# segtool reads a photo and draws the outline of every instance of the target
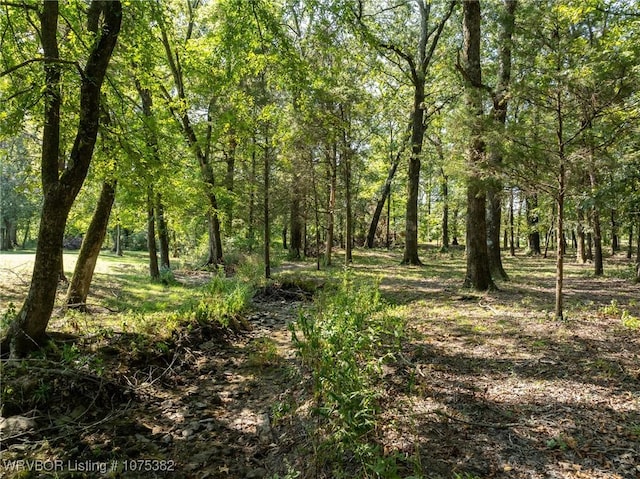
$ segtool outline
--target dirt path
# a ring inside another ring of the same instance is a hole
[[[37,428],[5,442],[1,454],[0,472],[10,477],[99,477],[76,471],[89,463],[100,474],[99,467],[115,468],[108,477],[249,478],[273,477],[288,471],[287,457],[299,440],[291,434],[295,428],[279,423],[279,415],[289,408],[291,395],[303,393],[287,324],[297,316],[300,303],[278,300],[258,302],[248,318],[252,330],[221,341],[219,337],[180,348],[166,366],[123,367],[122,382],[128,384],[127,394],[112,402],[116,405],[108,410],[104,395],[96,394],[90,415],[71,416],[68,425],[37,416]],[[56,460],[65,465],[49,474],[26,476],[13,474],[24,470],[24,464],[11,462],[27,457],[39,460],[53,468]],[[65,404],[56,404],[51,416],[64,409]],[[77,393],[91,396],[90,387]],[[167,469],[155,471],[144,468]]]

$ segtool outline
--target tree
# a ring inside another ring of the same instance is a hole
[[[492,97],[493,106],[491,114],[499,132],[503,131],[507,116],[512,57],[512,39],[515,23],[516,0],[503,0],[503,11],[499,13],[498,64],[497,80]],[[492,276],[498,279],[507,280],[508,276],[503,267],[501,258],[500,241],[502,205],[501,197],[502,191],[502,185],[495,174],[490,181],[487,190],[487,237],[489,261]],[[494,169],[498,169],[503,160],[499,148],[489,148],[489,163]]]
[[[406,216],[406,232],[403,264],[421,265],[418,253],[418,206],[421,160],[421,156],[427,123],[430,116],[427,111],[426,98],[426,88],[429,70],[437,47],[445,26],[453,12],[456,2],[452,1],[445,4],[420,0],[413,2],[402,2],[396,5],[382,5],[379,13],[385,12],[388,17],[389,12],[397,13],[397,21],[402,22],[402,29],[409,25],[415,29],[411,32],[413,36],[409,41],[399,35],[395,38],[388,34],[382,38],[378,33],[389,26],[382,23],[374,26],[369,25],[366,18],[376,18],[376,12],[365,11],[364,1],[360,0],[353,11],[358,29],[368,43],[378,50],[381,55],[389,58],[390,64],[395,65],[409,80],[413,88],[413,97],[411,117],[411,155],[409,160]],[[437,17],[437,8],[443,9]],[[405,41],[397,42],[398,38]]]
[[[98,131],[101,96],[100,91],[120,30],[122,10],[120,1],[103,1],[93,0],[87,12],[88,31],[95,36],[85,66],[81,71],[79,124],[68,162],[61,173],[58,154],[60,142],[60,100],[59,95],[60,65],[58,51],[58,2],[44,2],[40,16],[41,22],[40,29],[44,56],[45,82],[45,120],[42,138],[42,185],[44,195],[35,261],[30,288],[26,300],[8,330],[8,340],[12,357],[23,357],[31,350],[43,344],[46,338],[46,329],[53,309],[62,257],[61,252],[65,226],[70,209],[85,179],[92,157]]]
[[[473,0],[463,2],[463,47],[461,71],[465,79],[466,101],[471,124],[467,160],[469,172],[467,183],[466,261],[467,265],[464,286],[480,290],[486,290],[494,287],[490,269],[487,245],[486,210],[486,191],[481,170],[485,151],[485,143],[482,137],[483,90],[480,54],[481,20],[480,2]]]

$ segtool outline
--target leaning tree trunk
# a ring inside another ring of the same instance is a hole
[[[366,239],[366,247],[370,249],[374,247],[375,237],[379,222],[385,203],[390,195],[392,183],[407,142],[408,137],[405,137],[401,147],[392,160],[392,163],[383,187],[381,195],[377,202],[368,231]],[[387,218],[387,227],[389,224]]]
[[[466,81],[467,108],[472,118],[472,128],[467,161],[470,174],[468,180],[467,188],[466,271],[464,286],[478,290],[486,290],[494,287],[491,275],[487,245],[486,208],[486,192],[482,175],[479,170],[485,154],[481,123],[483,114],[482,99],[482,82],[480,56],[480,29],[481,15],[479,1],[467,0],[463,4],[463,64],[462,68]]]
[[[42,166],[42,179],[44,195],[35,261],[30,288],[24,304],[10,325],[7,338],[10,343],[10,353],[12,357],[22,357],[45,342],[48,323],[54,306],[59,273],[62,262],[61,252],[65,227],[70,209],[86,177],[92,157],[98,130],[102,83],[119,33],[122,14],[120,1],[92,1],[88,10],[89,30],[95,34],[95,41],[92,46],[80,80],[80,107],[77,132],[67,165],[59,175],[58,151],[60,128],[59,104],[55,106],[60,97],[54,71],[58,65],[55,60],[58,56],[57,36],[58,28],[58,2],[44,2],[41,18],[41,35],[44,56],[54,61],[45,61],[46,88],[45,93],[45,122],[43,131]],[[102,28],[99,33],[99,15],[103,16]]]
[[[111,211],[115,198],[116,182],[104,181],[101,192],[92,220],[84,237],[67,293],[66,301],[69,308],[86,311],[86,301],[99,254],[106,235]]]

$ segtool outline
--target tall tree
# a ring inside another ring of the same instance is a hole
[[[493,94],[493,103],[492,116],[499,131],[503,131],[507,116],[512,57],[512,38],[515,25],[515,13],[517,0],[503,0],[503,10],[499,14],[498,57],[498,71],[496,84]],[[501,256],[500,242],[502,203],[502,185],[495,174],[487,187],[487,237],[489,261],[492,275],[495,279],[507,280],[508,276],[503,267]],[[502,162],[502,156],[499,149],[490,147],[489,156],[490,165],[494,168],[499,168]]]
[[[481,18],[480,1],[466,0],[463,4],[463,42],[461,71],[465,79],[466,101],[471,125],[467,156],[467,163],[469,171],[467,182],[466,262],[466,273],[464,285],[479,290],[485,290],[494,287],[490,269],[487,244],[486,211],[486,188],[483,179],[482,165],[485,153],[485,143],[482,136],[483,90],[480,53],[481,27]]]
[[[391,5],[378,5],[369,12],[365,7],[364,1],[359,0],[353,11],[359,29],[368,43],[378,50],[380,54],[389,58],[389,62],[399,68],[408,78],[413,88],[413,97],[411,117],[411,152],[408,171],[407,200],[405,224],[406,231],[403,264],[421,265],[418,252],[418,205],[422,149],[428,118],[426,99],[426,88],[429,70],[444,28],[452,14],[457,2],[453,1],[445,3],[420,0],[413,2],[402,2]],[[375,32],[390,27],[382,24],[373,26],[366,20],[382,13],[397,12],[399,22],[404,20],[403,28],[410,24],[414,28],[412,41],[399,42],[390,35],[381,36]]]
[[[58,70],[58,2],[43,2],[40,27],[45,69],[45,118],[42,143],[42,183],[44,196],[34,268],[30,288],[25,302],[10,326],[8,334],[11,356],[21,357],[45,342],[47,326],[54,306],[58,276],[62,259],[61,252],[65,226],[70,209],[85,179],[92,157],[98,130],[102,84],[120,31],[122,15],[121,1],[103,1],[93,0],[87,11],[88,30],[93,34],[94,40],[80,78],[80,104],[79,121],[74,143],[64,169],[59,172],[60,118],[56,85],[59,81]]]

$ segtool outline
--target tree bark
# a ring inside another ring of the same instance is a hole
[[[264,219],[264,271],[266,280],[271,278],[270,249],[270,213],[269,209],[270,193],[270,148],[268,145],[270,141],[265,141],[264,154],[263,175],[264,197],[263,209]],[[265,136],[268,140],[268,133],[265,131]]]
[[[481,19],[480,2],[473,0],[464,0],[463,5],[463,70],[466,82],[465,86],[468,111],[472,118],[472,128],[467,155],[467,165],[470,172],[467,182],[466,263],[466,273],[464,286],[478,290],[486,290],[495,287],[492,279],[487,244],[486,205],[486,186],[483,181],[480,166],[485,154],[485,146],[482,137],[482,127],[481,122],[483,113],[482,100],[482,79],[480,57],[480,43]]]
[[[377,201],[375,209],[369,227],[366,239],[366,247],[370,249],[374,247],[375,239],[379,221],[386,201],[389,209],[389,202],[387,202],[391,192],[391,186],[401,159],[411,135],[411,128],[412,124],[409,124],[405,137],[403,138],[402,143],[394,157],[391,152],[391,166],[381,192],[381,196]],[[389,249],[389,235],[387,232],[387,238],[386,245]],[[391,133],[391,144],[393,144],[393,130]],[[389,230],[389,218],[387,218],[387,230]]]
[[[226,165],[225,180],[225,187],[227,191],[227,200],[225,206],[225,229],[227,235],[231,235],[233,230],[234,205],[233,194],[234,193],[236,153],[237,145],[235,131],[232,127],[228,134],[228,148],[225,152],[225,161]]]
[[[43,132],[42,165],[42,182],[44,195],[35,261],[30,288],[26,300],[9,328],[8,337],[12,357],[23,357],[30,351],[42,345],[46,339],[46,330],[54,305],[60,268],[62,263],[62,246],[65,227],[70,209],[86,177],[93,153],[99,125],[100,92],[109,62],[119,34],[122,14],[120,1],[92,1],[88,11],[88,18],[103,15],[102,31],[98,32],[98,21],[90,22],[89,30],[96,33],[80,82],[80,108],[77,132],[66,167],[60,175],[58,153],[60,137],[60,113],[51,110],[52,106],[56,110],[55,89],[49,90],[56,83],[55,76],[51,73],[55,62],[45,62],[46,89],[45,100],[45,120]],[[41,36],[44,55],[49,58],[57,58],[58,2],[44,2],[41,18]]]
[[[156,232],[156,220],[154,202],[153,198],[154,196],[152,188],[149,188],[149,191],[147,195],[147,244],[149,263],[149,274],[151,279],[156,280],[160,279],[160,274],[157,251]]]
[[[115,199],[116,187],[116,182],[103,181],[101,193],[91,222],[84,237],[67,293],[66,302],[69,308],[86,311],[86,301],[99,254],[106,235],[111,211]]]
[[[337,147],[335,143],[331,146],[331,150],[327,152],[327,174],[329,182],[329,189],[327,203],[327,224],[325,250],[325,265],[329,267],[332,263],[332,254],[335,229],[335,213],[336,201],[337,179]]]
[[[601,276],[604,274],[603,267],[603,258],[602,239],[600,218],[600,214],[597,205],[593,205],[591,212],[591,216],[593,236],[593,250],[594,272],[595,276]],[[592,191],[595,191],[597,186],[597,178],[594,170],[592,169],[589,174],[591,187]]]
[[[161,196],[158,192],[155,196],[155,202],[154,207],[158,232],[160,256],[160,268],[166,270],[170,269],[169,233],[164,212],[164,205],[163,205]]]
[[[290,207],[290,216],[289,221],[290,235],[289,250],[288,257],[292,260],[299,260],[302,258],[303,248],[303,223],[301,219],[301,204],[303,200],[300,190],[300,177],[295,173],[292,180],[292,191]]]
[[[526,199],[526,207],[527,223],[529,231],[528,236],[528,245],[529,253],[536,255],[542,254],[541,247],[539,227],[538,197],[536,193],[529,195]]]
[[[499,36],[498,57],[499,62],[497,83],[493,100],[493,117],[499,127],[503,129],[506,122],[508,106],[508,91],[511,75],[512,39],[515,23],[516,0],[504,0],[504,10],[501,15]],[[489,183],[487,190],[487,239],[490,268],[493,277],[508,281],[508,276],[503,266],[501,257],[500,240],[502,205],[502,182],[494,178]],[[491,151],[489,157],[492,167],[497,168],[502,164],[502,155],[497,151]]]
[[[415,265],[422,265],[418,253],[418,207],[419,185],[421,163],[420,158],[423,144],[425,129],[423,125],[424,119],[424,111],[423,106],[425,98],[424,88],[425,84],[424,74],[420,71],[414,82],[414,97],[412,117],[412,131],[411,138],[412,150],[409,162],[407,194],[405,237],[405,243],[404,254],[402,264]]]
[[[442,227],[442,251],[447,251],[450,245],[449,236],[449,194],[448,177],[445,173],[443,168],[441,168],[441,185],[443,206],[442,213],[442,221],[441,219]]]
[[[370,249],[374,247],[375,237],[381,215],[386,201],[391,190],[391,185],[397,169],[399,161],[394,161],[391,166],[386,180],[382,189],[381,197],[377,200],[376,207],[373,214],[368,231],[366,241],[366,247]],[[396,157],[396,160],[400,159]]]
[[[584,225],[584,212],[582,208],[578,208],[578,223],[576,229],[576,261],[580,264],[585,264],[587,260],[585,246],[585,233],[583,223]]]

